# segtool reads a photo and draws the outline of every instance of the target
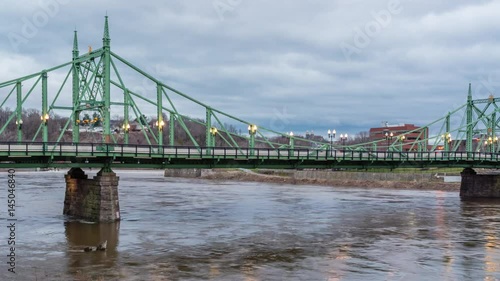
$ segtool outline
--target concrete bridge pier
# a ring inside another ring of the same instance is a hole
[[[101,222],[112,222],[120,220],[120,215],[118,193],[118,185],[119,177],[108,167],[104,167],[92,179],[88,179],[88,177],[81,168],[71,168],[65,176],[66,184],[66,191],[64,203],[64,214],[70,216],[90,221]]]
[[[462,178],[461,183],[460,193],[460,197],[464,199],[471,198],[500,198],[500,173],[491,173],[479,174],[471,168],[465,168],[461,173]]]

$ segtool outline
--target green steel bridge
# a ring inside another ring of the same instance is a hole
[[[74,41],[71,61],[33,74],[0,83],[0,109],[13,108],[8,117],[0,121],[0,168],[70,167],[185,168],[203,167],[290,168],[366,168],[431,167],[498,168],[500,144],[497,135],[499,119],[497,115],[499,99],[492,96],[486,99],[473,100],[470,83],[466,103],[433,122],[411,131],[383,136],[379,139],[363,143],[319,141],[273,130],[234,116],[195,99],[159,80],[110,50],[111,49],[108,20],[106,16],[102,47],[80,55],[76,30],[74,34]],[[25,132],[27,121],[23,119],[29,104],[40,100],[41,104],[36,134],[28,138]],[[147,81],[154,89],[151,97],[128,86],[127,82],[138,78]],[[90,141],[82,139],[86,129],[93,127],[98,119],[102,124],[102,132],[97,133],[97,140]],[[56,134],[52,133],[53,120],[55,115],[68,117]],[[133,126],[137,126],[135,131],[145,140],[144,144],[130,143]],[[156,116],[152,126],[146,122],[141,122],[145,112],[153,111]],[[180,107],[187,104],[200,111],[183,112]],[[111,118],[112,114],[121,118],[121,123],[117,129]],[[191,143],[180,143],[177,137],[182,133]],[[193,124],[202,129],[202,137],[194,132]],[[12,141],[7,136],[13,129],[17,134]],[[204,120],[191,117],[194,115],[205,116]],[[97,116],[91,121],[83,116]],[[244,135],[233,128],[243,128]]]

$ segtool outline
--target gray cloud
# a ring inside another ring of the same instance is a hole
[[[400,12],[392,14],[388,23],[368,35],[368,42],[347,60],[341,44],[355,45],[358,31],[366,33],[368,27],[376,28],[377,16],[386,11],[394,0],[361,1],[264,1],[260,0],[168,1],[127,2],[90,0],[83,2],[60,0],[59,10],[25,42],[13,49],[9,35],[22,33],[26,20],[31,21],[44,4],[58,0],[32,1],[22,0],[13,5],[5,1],[0,4],[0,13],[2,20],[0,42],[0,81],[5,81],[68,61],[71,57],[73,29],[78,30],[81,53],[85,53],[89,45],[99,49],[102,43],[103,16],[108,12],[113,51],[177,89],[201,101],[234,115],[262,125],[288,131],[303,132],[307,130],[323,133],[329,128],[352,134],[380,125],[381,121],[422,125],[437,119],[465,102],[469,82],[474,83],[475,97],[484,97],[499,90],[500,74],[496,65],[499,56],[496,51],[500,45],[498,33],[500,1],[399,1]],[[203,118],[204,110],[177,99],[178,109],[188,115]],[[143,79],[123,69],[124,78],[131,87],[143,85]],[[234,3],[223,14],[215,8],[214,3]],[[146,89],[145,95],[154,98],[154,90]],[[61,82],[65,74],[50,75]],[[39,100],[33,99],[33,107],[39,107]],[[51,89],[56,87],[57,82],[51,82]]]

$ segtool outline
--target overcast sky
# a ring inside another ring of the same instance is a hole
[[[192,97],[228,113],[271,129],[301,133],[312,130],[317,134],[325,135],[327,129],[336,129],[338,134],[345,132],[352,134],[379,126],[384,120],[390,124],[409,123],[424,125],[443,116],[449,111],[465,103],[469,81],[473,84],[474,98],[483,98],[496,93],[500,85],[500,31],[500,1],[456,1],[332,0],[278,0],[274,1],[246,0],[97,1],[39,0],[0,1],[0,81],[5,81],[60,64],[71,60],[73,30],[77,29],[81,54],[85,53],[90,45],[95,49],[102,46],[103,24],[106,11],[109,17],[112,50],[159,79]],[[178,110],[187,115],[204,118],[204,113],[179,100]],[[141,87],[142,80],[131,78],[129,88]],[[39,99],[35,97],[31,100],[33,107],[40,108]],[[63,80],[64,73],[49,76],[54,80]]]

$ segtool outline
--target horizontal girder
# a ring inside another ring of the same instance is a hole
[[[174,168],[197,167],[211,168],[220,167],[289,168],[372,168],[376,167],[387,168],[412,167],[416,168],[431,167],[469,167],[500,168],[500,154],[494,153],[439,152],[396,152],[378,151],[374,152],[352,151],[336,151],[332,153],[318,150],[296,149],[268,149],[246,148],[242,149],[228,148],[214,148],[174,146],[153,146],[109,144],[35,143],[31,142],[21,143],[0,143],[0,167],[17,167],[21,168],[46,167],[94,167],[108,165],[119,167],[141,168],[146,166],[157,168]]]

